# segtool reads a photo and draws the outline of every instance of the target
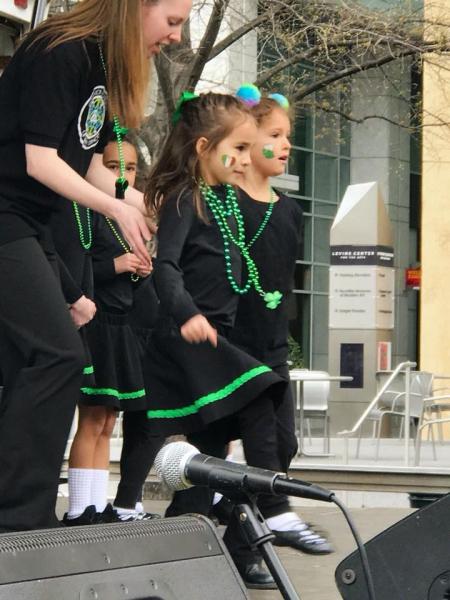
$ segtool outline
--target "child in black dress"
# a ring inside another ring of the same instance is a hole
[[[143,411],[146,406],[145,393],[141,368],[141,347],[138,339],[128,320],[128,314],[132,309],[135,291],[150,273],[149,267],[142,264],[126,243],[117,224],[99,214],[92,214],[82,229],[81,215],[72,221],[72,230],[77,223],[81,238],[90,240],[90,251],[92,258],[93,284],[93,296],[98,308],[96,316],[84,329],[91,359],[94,383],[83,383],[79,408],[78,428],[72,444],[69,459],[68,483],[69,487],[69,509],[64,518],[65,525],[89,524],[96,521],[130,520],[147,516],[130,511],[123,517],[109,507],[105,514],[101,515],[107,506],[107,493],[109,476],[110,442],[118,411]],[[118,131],[105,148],[103,156],[104,165],[119,177],[125,177],[129,185],[133,186],[135,182],[137,162],[137,151]],[[69,234],[67,224],[59,223],[60,230]]]

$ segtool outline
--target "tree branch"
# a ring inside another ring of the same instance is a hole
[[[324,88],[337,81],[368,70],[379,67],[398,59],[413,55],[417,53],[415,50],[410,49],[400,53],[385,55],[376,59],[352,66],[333,73],[332,74],[317,81],[311,85],[304,87],[298,92],[292,96],[293,102],[298,101],[314,92]]]
[[[213,47],[208,58],[208,62],[215,58],[229,47],[247,34],[254,30],[267,21],[268,13],[266,12],[243,25],[231,33]],[[274,15],[281,11],[282,6],[272,10],[270,14]]]
[[[186,89],[193,91],[202,74],[204,68],[209,59],[210,54],[219,32],[224,16],[225,12],[228,7],[230,0],[215,0],[211,15],[207,26],[196,54],[192,65],[186,78],[187,82]]]

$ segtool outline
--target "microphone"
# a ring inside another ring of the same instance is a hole
[[[222,492],[226,495],[226,491],[258,494],[262,493],[275,495],[282,494],[329,502],[334,502],[334,492],[306,482],[288,477],[284,474],[268,470],[243,465],[202,454],[193,446],[185,442],[173,442],[164,446],[158,453],[155,459],[154,465],[158,475],[170,490],[175,491],[186,489],[193,486],[203,486]]]

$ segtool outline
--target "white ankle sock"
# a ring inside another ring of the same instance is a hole
[[[135,506],[135,508],[136,512],[141,513],[145,512],[144,511],[144,507],[142,502],[137,502]]]
[[[93,469],[92,472],[93,473],[92,478],[91,489],[90,504],[95,504],[97,513],[103,512],[106,506],[107,502],[107,498],[109,475],[109,470],[97,469]]]
[[[68,475],[69,502],[68,517],[70,519],[77,518],[84,512],[85,508],[91,504],[91,486],[93,469],[68,468]]]
[[[117,511],[118,515],[134,515],[138,513],[136,512],[143,512],[141,511],[137,511],[136,509],[130,508],[124,508],[114,505],[113,508]]]
[[[270,529],[277,531],[290,531],[294,530],[301,531],[307,529],[307,526],[296,513],[292,512],[285,512],[270,518],[266,519],[266,521]]]

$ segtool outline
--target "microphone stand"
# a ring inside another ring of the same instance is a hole
[[[244,500],[242,497],[236,501],[233,510],[249,544],[253,548],[257,548],[261,553],[267,566],[277,585],[280,592],[285,600],[301,600],[290,580],[287,573],[273,547],[271,540],[275,537],[262,516],[256,504],[256,498],[249,494]]]

